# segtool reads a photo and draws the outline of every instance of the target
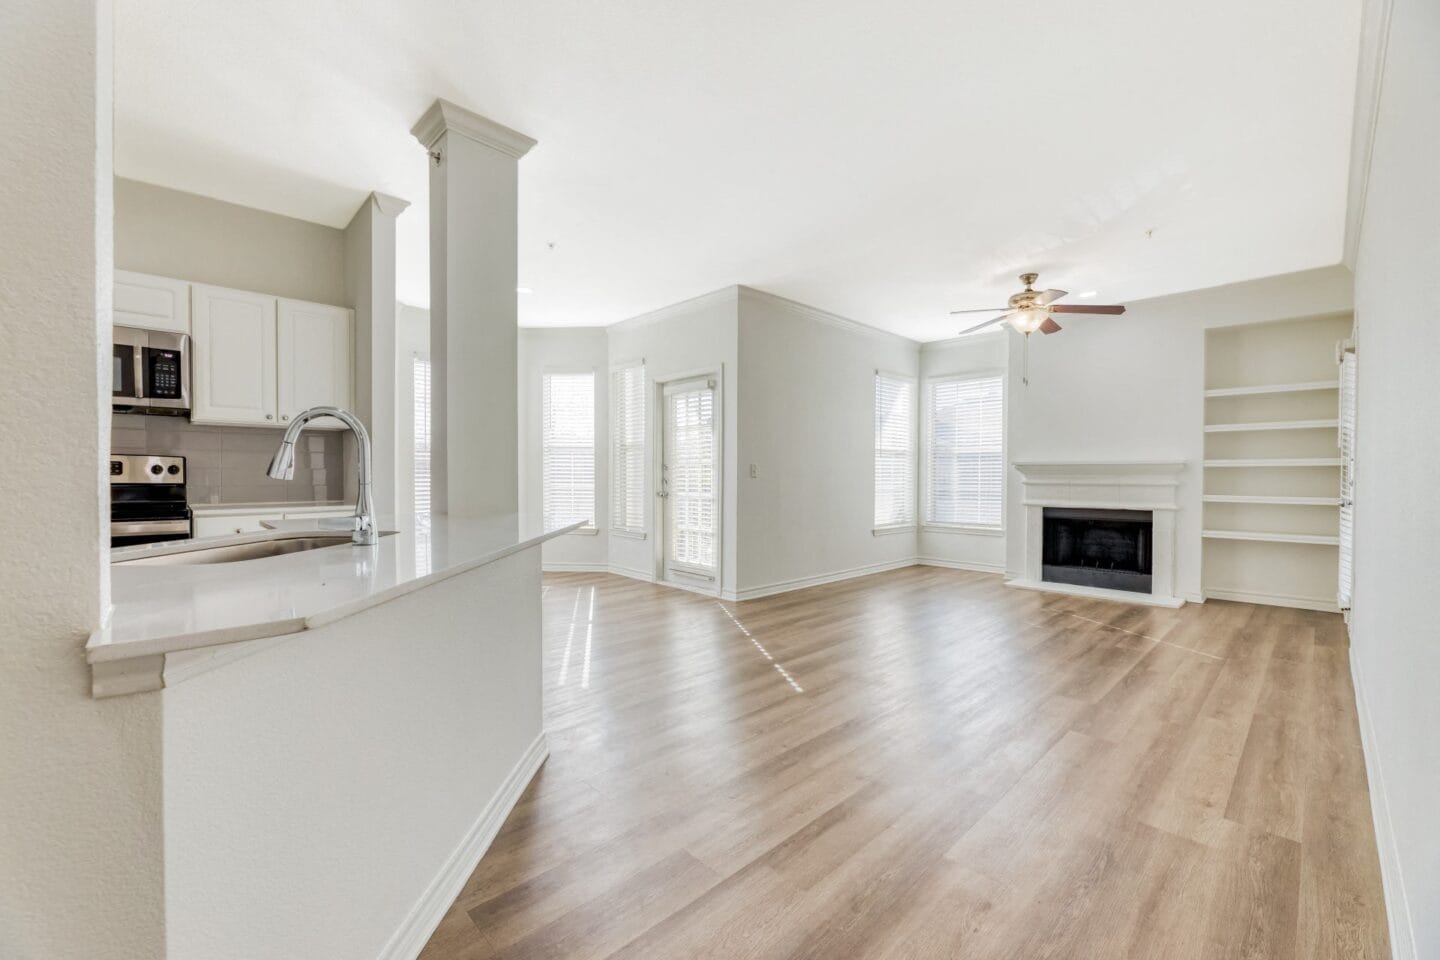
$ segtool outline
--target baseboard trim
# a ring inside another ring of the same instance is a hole
[[[415,960],[453,903],[530,781],[549,755],[547,738],[543,730],[514,766],[503,783],[380,953],[379,960]]]
[[[725,599],[741,601],[760,598],[826,584],[880,573],[915,565],[917,561],[913,558],[904,558],[899,560],[870,564],[829,573],[783,581],[733,591],[733,596],[728,590]]]
[[[1205,589],[1204,593],[1206,598],[1239,602],[1330,612],[1338,612],[1339,608],[1334,599],[1293,596],[1246,591]]]
[[[1005,571],[1004,564],[982,563],[952,560],[944,558],[930,557],[916,557],[915,564],[920,565],[1003,575]]]
[[[555,561],[542,561],[542,572],[589,572],[602,573],[610,571],[610,567],[604,563],[590,563]]]
[[[1389,807],[1388,798],[1363,679],[1356,657],[1356,647],[1350,646],[1349,662],[1368,782],[1372,820],[1375,832],[1389,929],[1392,960],[1417,960],[1413,928]]]
[[[635,568],[630,568],[612,564],[606,568],[606,572],[614,575],[621,576],[649,583],[655,583],[655,578],[653,572],[642,570]]]

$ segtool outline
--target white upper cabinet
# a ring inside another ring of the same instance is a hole
[[[120,270],[116,270],[114,276],[114,324],[124,326],[186,334],[191,334],[190,284],[185,281]]]
[[[352,383],[353,311],[345,308],[285,299],[280,299],[278,303],[278,401],[279,424],[286,425],[297,414],[310,407],[324,405],[351,408],[353,397]],[[338,421],[327,418],[313,422],[316,427],[342,427]]]
[[[196,284],[192,290],[193,359],[192,421],[202,423],[278,426],[277,387],[277,335],[276,300],[273,296]]]

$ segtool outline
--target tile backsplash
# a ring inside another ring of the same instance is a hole
[[[117,414],[112,416],[111,452],[117,454],[144,454],[186,457],[187,495],[190,504],[330,500],[343,498],[343,432],[306,429],[297,442],[294,477],[286,482],[267,477],[266,470],[283,434],[278,429],[196,425],[181,417]]]

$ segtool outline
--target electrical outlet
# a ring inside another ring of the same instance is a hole
[[[753,479],[758,478],[758,466],[753,463],[749,465],[749,477]]]

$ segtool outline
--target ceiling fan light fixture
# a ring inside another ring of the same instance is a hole
[[[1051,317],[1049,307],[1038,306],[1020,309],[1012,312],[1009,318],[1010,325],[1018,332],[1027,335],[1034,332]]]

